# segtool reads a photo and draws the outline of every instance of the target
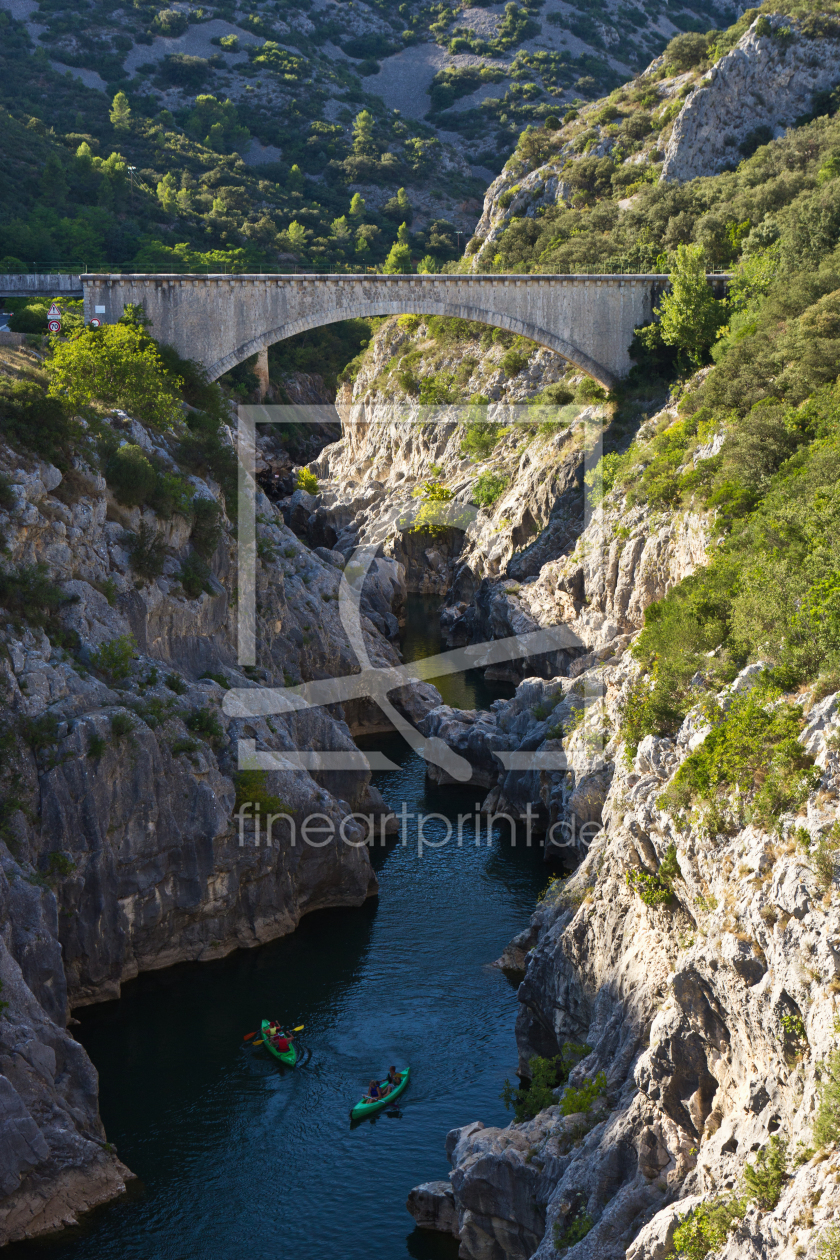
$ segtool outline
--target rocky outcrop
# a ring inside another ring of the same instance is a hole
[[[4,846],[0,861],[0,1244],[76,1223],[76,1215],[121,1193],[131,1175],[107,1143],[98,1112],[98,1085],[96,1073],[83,1049],[65,1029],[67,990],[63,972],[56,899],[45,881],[37,882],[28,868],[14,861]]]
[[[611,734],[604,753],[614,761],[600,828],[574,875],[545,895],[531,923],[517,1026],[521,1073],[533,1055],[555,1056],[567,1042],[584,1043],[589,1051],[568,1078],[574,1088],[604,1072],[605,1087],[573,1126],[563,1114],[566,1085],[555,1091],[559,1102],[528,1122],[494,1130],[472,1126],[469,1142],[451,1135],[446,1146],[455,1166],[450,1179],[464,1257],[507,1254],[547,1260],[566,1244],[576,1258],[664,1260],[677,1225],[697,1204],[738,1189],[745,1164],[777,1133],[788,1141],[789,1161],[783,1196],[772,1212],[752,1204],[719,1253],[725,1257],[815,1255],[820,1234],[836,1217],[839,1202],[831,1147],[809,1159],[819,1066],[836,1045],[835,993],[840,986],[840,914],[835,893],[819,882],[808,848],[835,835],[840,767],[840,696],[815,701],[796,696],[807,712],[800,741],[815,759],[821,778],[799,815],[784,815],[777,835],[754,824],[710,837],[699,820],[671,816],[661,796],[686,756],[708,733],[697,711],[690,714],[674,740],[647,736],[629,765]],[[635,668],[626,656],[595,671],[603,686],[602,719],[612,732]],[[655,877],[674,859],[673,896],[648,905],[634,890],[627,874]],[[732,690],[748,689],[757,669],[749,666]]]
[[[121,984],[140,972],[185,960],[206,960],[289,933],[311,909],[361,903],[378,889],[364,842],[369,826],[388,829],[387,812],[365,769],[302,769],[292,761],[299,750],[356,751],[350,731],[381,728],[386,720],[371,700],[268,716],[250,716],[246,697],[257,689],[358,672],[360,662],[338,607],[344,556],[303,546],[265,494],[257,495],[257,666],[246,670],[237,664],[235,540],[220,487],[208,478],[184,477],[177,464],[179,433],[160,435],[120,412],[108,419],[116,444],[130,439],[177,483],[182,509],[166,516],[122,504],[109,489],[83,439],[64,471],[0,445],[5,612],[0,618],[3,757],[0,808],[0,1242],[57,1228],[91,1206],[121,1192],[128,1174],[108,1146],[98,1117],[96,1073],[66,1028],[71,1007],[118,996]],[[384,560],[356,580],[361,604],[357,629],[373,667],[399,664],[391,637],[405,586],[397,563]],[[397,690],[393,702],[416,723],[441,700],[425,682]],[[334,821],[334,840],[316,849],[301,837],[301,821],[314,811]],[[207,567],[202,567],[194,521],[217,518]],[[268,757],[270,768],[236,782],[251,755]],[[243,700],[226,712],[225,697],[233,688]],[[183,495],[205,502],[200,511],[184,505]],[[249,809],[236,815],[237,790]]]
[[[835,30],[812,38],[803,32],[802,23],[780,14],[757,17],[739,43],[716,63],[699,86],[691,93],[677,118],[665,152],[661,179],[679,181],[712,175],[736,165],[745,152],[780,135],[813,110],[816,94],[834,87],[840,80],[840,24],[834,22]]]

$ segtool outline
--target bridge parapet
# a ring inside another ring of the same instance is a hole
[[[0,297],[59,296],[78,298],[83,296],[82,276],[78,275],[25,273],[21,274],[0,274]]]

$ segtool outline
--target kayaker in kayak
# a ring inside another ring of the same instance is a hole
[[[369,1084],[369,1089],[366,1101],[378,1101],[386,1096],[390,1091],[390,1086],[380,1086],[375,1080],[371,1080]]]
[[[395,1066],[392,1065],[389,1069],[387,1079],[391,1086],[395,1086],[401,1083],[402,1079],[402,1074],[396,1071]]]
[[[272,1023],[269,1027],[268,1032],[272,1043],[280,1052],[288,1052],[291,1047],[292,1037],[284,1033],[276,1023]]]

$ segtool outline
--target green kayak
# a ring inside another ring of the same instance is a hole
[[[272,1021],[262,1019],[261,1030],[264,1044],[274,1056],[284,1064],[292,1066],[296,1063],[297,1057],[297,1052],[294,1044],[291,1044],[289,1050],[285,1051],[281,1051],[274,1046],[269,1037],[268,1030]]]
[[[400,1074],[402,1078],[399,1084],[393,1087],[390,1093],[383,1098],[372,1101],[364,1097],[353,1107],[350,1114],[352,1120],[358,1120],[374,1114],[383,1108],[389,1106],[394,1100],[406,1087],[409,1081],[410,1069],[406,1068]],[[379,1084],[383,1087],[388,1086],[387,1079]]]

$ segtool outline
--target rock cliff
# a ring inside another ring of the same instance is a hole
[[[840,77],[840,31],[831,39],[823,32],[803,32],[801,22],[781,15],[758,16],[734,48],[713,65],[705,79],[688,98],[675,121],[665,152],[661,178],[681,181],[714,174],[736,165],[745,150],[781,134],[812,111],[818,94],[834,87]]]
[[[236,662],[236,543],[221,487],[211,478],[183,472],[178,461],[185,433],[158,433],[122,412],[103,417],[96,439],[82,435],[63,472],[43,460],[0,444],[1,528],[5,543],[0,617],[3,757],[0,814],[0,1151],[0,1242],[58,1227],[88,1207],[122,1191],[127,1174],[106,1143],[98,1116],[96,1071],[65,1028],[71,1007],[118,996],[123,980],[183,960],[209,960],[292,931],[304,913],[324,906],[360,904],[377,889],[358,820],[344,823],[346,838],[317,849],[294,839],[303,817],[315,811],[340,823],[354,809],[381,821],[386,812],[365,771],[283,769],[240,772],[240,740],[256,751],[355,750],[350,730],[367,730],[377,715],[362,702],[265,718],[226,716],[224,694],[357,672],[360,667],[338,612],[339,569],[334,556],[303,546],[265,495],[257,491],[257,666],[243,671]],[[148,455],[175,505],[131,507],[98,470],[97,444],[137,460]],[[372,615],[392,618],[405,582],[395,563],[368,596]],[[399,655],[362,608],[361,633],[373,664],[397,664]],[[441,699],[426,684],[402,689],[395,701],[418,718]],[[259,804],[276,815],[271,844],[252,818]],[[254,801],[248,820],[236,817],[237,800]]]

